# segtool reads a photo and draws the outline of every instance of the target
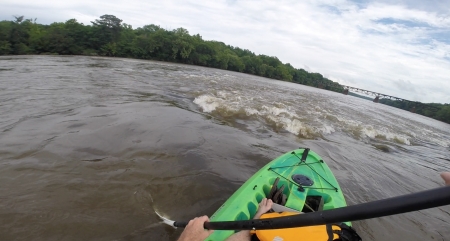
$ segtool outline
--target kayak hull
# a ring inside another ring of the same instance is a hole
[[[279,178],[278,187],[285,186],[282,192],[287,198],[285,206],[300,212],[309,212],[311,205],[305,205],[305,200],[310,200],[311,197],[318,197],[322,199],[320,210],[327,210],[347,206],[341,189],[336,179],[326,163],[321,158],[318,154],[308,149],[298,149],[284,154],[270,162],[258,171],[239,188],[210,218],[211,221],[228,221],[247,220],[252,219],[256,212],[260,201],[264,198],[268,196],[276,179]],[[206,240],[216,241],[225,239],[232,235],[236,231],[228,230],[215,230]]]

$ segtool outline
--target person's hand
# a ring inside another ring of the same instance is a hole
[[[442,178],[445,182],[446,185],[449,186],[450,186],[450,172],[444,172],[440,174]]]
[[[204,227],[204,223],[209,221],[209,219],[206,215],[201,217],[197,217],[189,221],[189,222],[185,228],[185,229],[178,240],[179,241],[202,241],[208,237],[213,231],[214,230],[205,230]]]

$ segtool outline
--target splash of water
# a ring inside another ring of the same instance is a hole
[[[159,213],[155,210],[155,212],[163,221],[160,223],[164,223],[173,227],[176,228],[174,225],[175,221],[173,221],[165,217]]]

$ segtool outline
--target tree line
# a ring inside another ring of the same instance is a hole
[[[379,102],[388,105],[398,108],[416,113],[422,115],[438,120],[445,122],[450,124],[450,104],[429,103],[425,104],[420,102],[404,101],[400,100],[380,99]]]
[[[0,55],[47,54],[74,55],[93,55],[145,59],[190,64],[246,73],[325,89],[341,93],[344,89],[340,84],[329,79],[318,73],[311,73],[303,69],[294,68],[291,64],[281,62],[276,56],[258,55],[249,50],[231,46],[222,42],[205,40],[198,34],[192,35],[184,28],[179,28],[172,30],[167,30],[153,24],[147,25],[134,29],[115,16],[106,14],[93,21],[91,25],[85,25],[74,19],[70,19],[65,22],[57,22],[47,25],[37,23],[35,19],[26,19],[22,16],[15,16],[13,21],[0,21]],[[450,122],[450,117],[442,121]]]

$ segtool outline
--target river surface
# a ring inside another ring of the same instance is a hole
[[[450,169],[450,125],[405,111],[354,97],[291,83],[272,80],[244,74],[194,66],[139,60],[95,57],[3,56],[0,60],[0,240],[176,240],[181,231],[162,224],[155,211],[175,220],[187,220],[195,216],[210,215],[244,182],[265,164],[283,153],[299,147],[309,147],[320,155],[331,168],[340,184],[349,205],[435,188],[444,185],[438,173]],[[411,213],[356,222],[354,226],[365,241],[424,240],[450,240],[450,206]]]

